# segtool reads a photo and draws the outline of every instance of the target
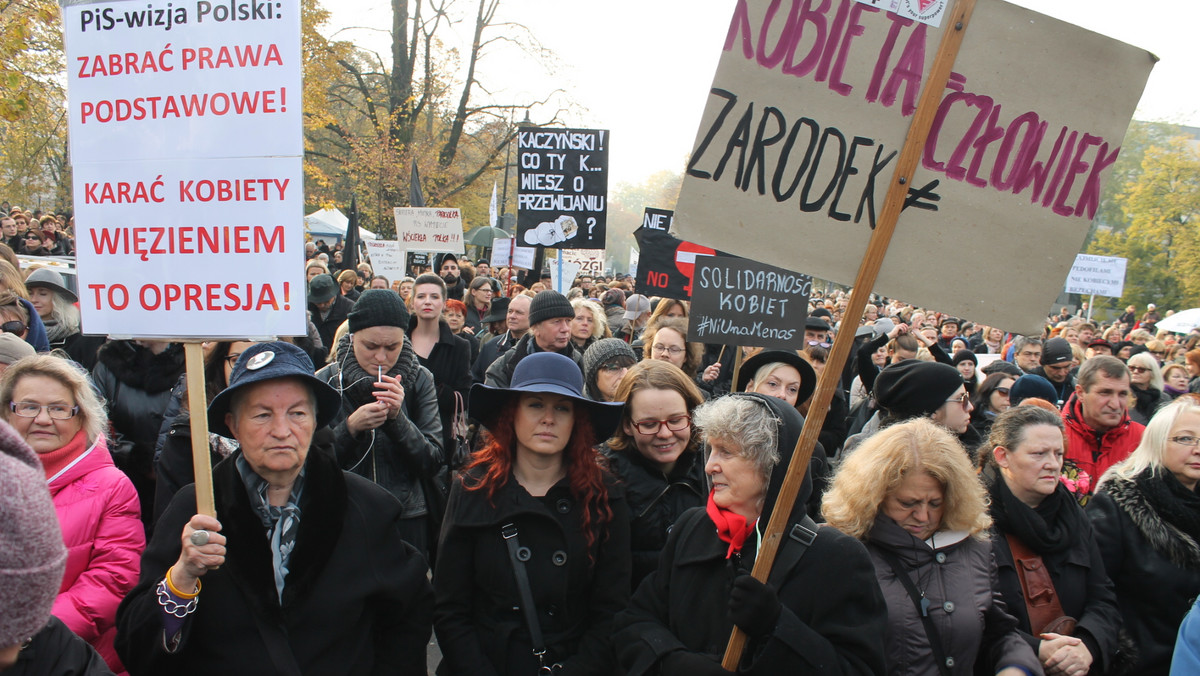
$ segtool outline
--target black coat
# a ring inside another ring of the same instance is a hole
[[[309,304],[308,309],[311,313],[311,319],[317,330],[323,345],[328,351],[332,351],[334,344],[334,337],[338,328],[348,317],[349,312],[353,309],[355,302],[340,294],[335,297],[334,302],[329,311],[323,318],[320,310],[313,304]]]
[[[214,468],[216,508],[228,541],[225,565],[204,575],[197,609],[185,621],[177,651],[169,654],[164,647],[162,613],[154,589],[180,554],[182,528],[195,512],[194,485],[182,489],[169,506],[143,556],[140,582],[121,604],[117,616],[117,650],[131,674],[259,675],[280,673],[270,657],[259,626],[278,627],[303,674],[425,674],[426,644],[430,636],[432,592],[426,576],[427,564],[399,535],[400,505],[387,492],[360,477],[341,471],[331,456],[313,449],[307,457],[305,485],[300,501],[302,515],[281,605],[276,590],[270,550],[261,521],[253,512],[233,456]]]
[[[481,384],[485,381],[487,371],[490,365],[519,341],[512,336],[511,332],[505,332],[483,343],[480,347],[478,355],[475,359],[471,370],[473,382]]]
[[[885,662],[883,639],[888,615],[869,556],[861,543],[833,529],[819,528],[815,540],[806,548],[788,536],[791,526],[787,527],[768,582],[776,591],[784,609],[770,635],[749,642],[739,670],[750,674],[884,674]],[[618,616],[614,641],[622,668],[631,676],[659,673],[662,658],[677,650],[708,654],[719,662],[733,627],[728,614],[729,592],[740,569],[752,569],[757,536],[750,536],[739,555],[726,559],[728,545],[718,538],[714,524],[702,506],[687,511],[673,526],[656,570],[638,586],[629,609]],[[801,414],[782,400],[755,394],[739,394],[763,401],[781,422],[777,449],[781,457],[768,482],[760,524],[768,523],[804,422]],[[812,491],[812,483],[807,475],[794,505],[790,506],[790,524],[803,520],[805,503]]]
[[[30,644],[21,650],[14,665],[2,672],[6,676],[112,676],[112,672],[94,648],[71,631],[61,620],[52,615],[47,623],[32,640]]]
[[[515,346],[498,357],[487,369],[485,379],[485,384],[491,387],[508,388],[515,369],[520,361],[530,354],[543,351],[538,345],[532,333],[528,331]],[[567,345],[561,350],[557,350],[559,354],[569,357],[579,365],[582,373],[582,356],[569,340]]]
[[[543,497],[533,497],[511,476],[489,502],[485,491],[465,491],[460,477],[452,488],[440,543],[435,575],[437,600],[434,623],[444,659],[437,672],[446,675],[477,676],[502,675],[525,676],[536,672],[529,633],[520,610],[520,600],[507,547],[501,533],[502,525],[515,524],[520,545],[529,549],[532,557],[525,563],[542,632],[553,661],[563,661],[565,674],[612,675],[615,663],[610,640],[614,615],[626,606],[629,596],[629,512],[621,490],[611,481],[608,488],[612,519],[590,548],[581,527],[581,506],[572,496],[564,478]],[[477,479],[480,471],[477,467],[465,476]]]
[[[1154,510],[1134,481],[1111,475],[1089,502],[1086,511],[1094,526],[1096,542],[1104,560],[1104,566],[1115,586],[1125,629],[1136,644],[1138,652],[1137,667],[1132,673],[1151,675],[1168,673],[1179,625],[1200,592],[1200,544],[1166,521]],[[1163,476],[1163,481],[1176,479]]]
[[[660,554],[667,541],[673,525],[686,510],[705,505],[708,492],[703,460],[699,452],[693,451],[682,454],[669,475],[664,474],[657,465],[649,461],[634,447],[619,452],[602,445],[601,450],[609,459],[610,468],[623,485],[631,516],[630,526],[632,555],[632,590],[657,567]]]
[[[1093,673],[1102,673],[1112,664],[1121,626],[1121,618],[1113,585],[1107,574],[1092,529],[1087,527],[1070,531],[1070,547],[1064,552],[1041,555],[1043,562],[1049,572],[1064,613],[1078,621],[1078,626],[1073,635],[1081,639],[1093,657]],[[1019,632],[1036,654],[1042,640],[1032,634],[1026,603],[1006,533],[993,529],[992,547],[998,570],[998,590],[1010,614],[1017,619]],[[1066,509],[1081,510],[1072,497],[1067,497]]]

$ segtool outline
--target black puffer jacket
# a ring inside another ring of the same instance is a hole
[[[806,548],[786,534],[794,530],[788,527],[767,583],[776,590],[783,609],[771,634],[748,642],[739,673],[768,675],[789,674],[885,674],[884,637],[888,615],[869,556],[861,543],[833,529],[823,526]],[[657,568],[636,590],[629,609],[617,616],[614,640],[622,668],[631,676],[660,673],[662,660],[673,651],[704,653],[719,663],[733,627],[728,614],[730,590],[740,568],[751,569],[756,549],[755,534],[746,541],[741,554],[727,560],[728,545],[718,538],[715,526],[703,507],[687,511],[673,527]],[[769,481],[760,523],[769,521],[803,424],[800,414],[782,400],[755,394],[741,394],[764,401],[781,421],[778,448],[781,458]],[[791,524],[798,525],[804,517],[804,504],[812,489],[807,476],[791,514]]]
[[[114,452],[114,460],[130,477],[138,491],[144,523],[150,523],[154,494],[153,457],[165,410],[171,398],[172,387],[184,371],[184,354],[181,344],[172,344],[157,355],[131,340],[119,340],[106,343],[98,352],[98,361],[92,375],[93,381],[106,401],[109,419],[114,431],[120,435],[118,443],[109,443]]]
[[[697,451],[686,452],[680,456],[670,474],[666,475],[635,448],[616,451],[603,444],[600,451],[608,457],[610,468],[624,487],[631,518],[630,526],[632,553],[632,589],[637,589],[638,583],[657,568],[660,554],[676,521],[689,508],[704,506],[708,491],[701,454]]]
[[[386,489],[401,502],[404,519],[427,515],[427,501],[419,479],[433,476],[444,462],[441,424],[433,379],[429,371],[420,365],[407,337],[396,363],[386,374],[399,377],[405,392],[402,414],[375,429],[355,435],[348,430],[346,419],[358,408],[375,400],[372,394],[377,374],[367,374],[354,358],[349,336],[344,336],[338,346],[339,361],[318,371],[316,375],[342,393],[342,406],[330,426],[333,430],[338,458],[343,469],[368,478]]]
[[[435,630],[445,658],[437,674],[458,676],[533,675],[537,670],[507,547],[501,527],[515,524],[519,546],[529,549],[530,557],[525,564],[541,628],[552,662],[563,661],[565,674],[607,676],[615,672],[611,637],[613,616],[627,605],[629,591],[629,512],[620,487],[608,481],[608,492],[612,518],[589,548],[582,527],[582,507],[573,497],[564,477],[542,497],[533,497],[511,475],[490,501],[485,490],[466,491],[461,478],[453,485],[442,533],[436,570]],[[482,471],[474,467],[463,476],[476,482]]]
[[[1135,480],[1125,479],[1109,475],[1089,503],[1086,512],[1092,521],[1105,568],[1114,583],[1126,631],[1136,643],[1138,654],[1137,667],[1130,673],[1153,675],[1168,673],[1179,626],[1200,591],[1200,543],[1164,519],[1149,502]],[[1155,479],[1159,481],[1176,481],[1172,475]]]

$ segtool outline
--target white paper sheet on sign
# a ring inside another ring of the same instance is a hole
[[[892,241],[874,291],[1013,331],[1036,331],[1045,308],[1056,297],[1093,218],[1101,191],[1155,58],[1148,52],[999,0],[978,0]],[[936,28],[854,0],[833,0],[824,12],[800,1],[775,5],[767,0],[739,0],[700,126],[676,210],[675,228],[688,240],[841,283],[853,282],[882,203],[923,84],[949,20]]]

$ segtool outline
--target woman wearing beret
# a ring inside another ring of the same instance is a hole
[[[509,388],[473,387],[469,410],[489,431],[485,446],[477,452],[452,488],[435,573],[437,596],[434,625],[444,658],[437,673],[467,676],[526,676],[544,668],[563,674],[610,675],[616,668],[610,638],[613,618],[628,602],[630,566],[629,514],[622,492],[603,468],[594,445],[611,434],[621,415],[621,405],[592,402],[583,395],[581,371],[571,358],[552,352],[535,352],[519,362]]]

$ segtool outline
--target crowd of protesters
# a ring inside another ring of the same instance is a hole
[[[688,302],[639,294],[631,277],[580,274],[565,295],[548,288],[551,280],[445,254],[400,279],[388,279],[317,240],[306,245],[307,333],[301,337],[205,343],[205,390],[216,516],[198,513],[188,397],[181,344],[82,335],[75,293],[54,269],[0,260],[0,671],[6,674],[462,674],[729,674],[720,664],[734,626],[748,638],[737,671],[754,674],[1185,674],[1200,666],[1200,449],[1200,332],[1171,333],[1154,304],[1103,324],[1061,309],[1038,335],[1019,335],[873,295],[862,316],[847,316],[851,291],[812,298],[802,340],[791,351],[690,342]],[[854,337],[795,504],[777,502],[836,335]],[[70,253],[70,222],[14,208],[0,220],[6,242],[19,254]],[[765,583],[751,575],[770,515],[783,508],[788,524]],[[427,645],[436,636],[438,664],[428,664]]]

